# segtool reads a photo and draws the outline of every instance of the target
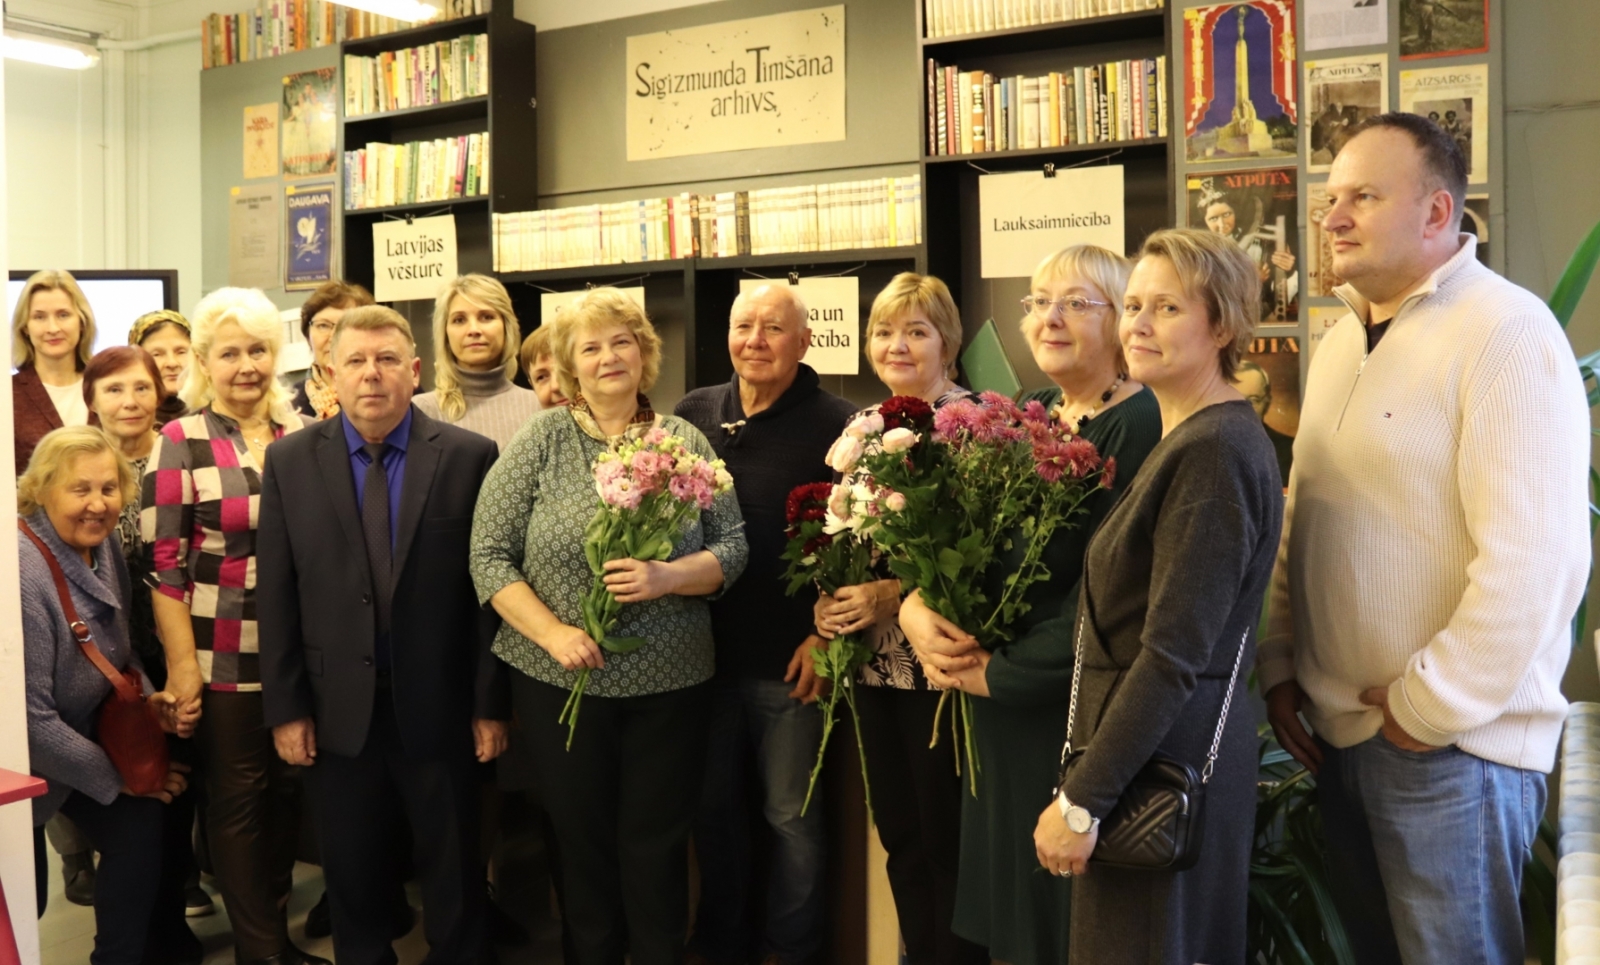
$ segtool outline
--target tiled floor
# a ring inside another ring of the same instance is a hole
[[[46,845],[50,862],[50,896],[47,911],[39,923],[42,965],[84,965],[90,958],[95,930],[92,908],[74,905],[64,899],[59,857]],[[532,888],[515,889],[502,885],[499,903],[528,928],[533,937],[531,943],[518,948],[502,947],[497,949],[500,965],[560,965],[559,927],[551,920],[546,892]],[[305,915],[323,893],[321,869],[302,863],[296,867],[294,888],[289,906],[291,940],[307,951],[333,960],[332,939],[306,939],[303,930]],[[205,965],[235,965],[228,920],[222,901],[216,900],[217,913],[188,921],[207,949]],[[503,882],[532,879],[534,875],[517,873],[538,864],[538,845],[512,839],[502,851]],[[395,945],[401,965],[420,963],[428,951],[419,915],[418,925]],[[413,907],[421,907],[415,882],[407,887]]]

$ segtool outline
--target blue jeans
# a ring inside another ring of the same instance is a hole
[[[792,686],[779,680],[719,680],[713,682],[706,776],[694,831],[702,890],[692,942],[697,951],[718,963],[744,962],[756,950],[761,956],[776,954],[784,963],[804,963],[819,950],[825,929],[823,894],[825,863],[823,804],[819,788],[804,816],[800,812],[821,740],[823,721],[817,705],[804,705],[787,696]],[[772,832],[765,897],[766,919],[757,943],[750,920],[751,896],[759,892],[753,880],[754,803],[747,792],[751,763],[764,793],[760,809]]]
[[[1428,753],[1402,750],[1380,735],[1342,751],[1319,741],[1325,757],[1317,785],[1327,840],[1330,884],[1357,961],[1365,965],[1522,965],[1526,949],[1519,903],[1523,868],[1529,858],[1546,802],[1546,775],[1486,761],[1452,746]]]

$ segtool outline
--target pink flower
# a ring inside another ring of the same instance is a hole
[[[877,411],[856,418],[845,430],[848,434],[858,439],[864,439],[868,436],[877,434],[882,432],[884,427],[883,417]]]
[[[624,476],[602,487],[601,498],[606,504],[616,508],[632,510],[638,508],[645,494],[636,487],[631,479]]]
[[[656,426],[649,430],[644,436],[642,441],[648,446],[659,446],[669,438],[668,432],[660,426]]]
[[[982,417],[981,408],[968,399],[960,399],[940,407],[936,412],[934,418],[936,437],[941,442],[951,442],[963,431],[970,432],[978,423]]]
[[[902,452],[912,447],[918,440],[917,434],[908,428],[901,427],[887,431],[882,437],[882,447],[885,452],[894,453]]]
[[[847,434],[839,438],[830,449],[825,460],[829,467],[837,472],[846,473],[852,470],[861,457],[864,451],[863,443],[859,439]]]
[[[978,398],[985,409],[1007,422],[1012,422],[1020,419],[1021,414],[1013,400],[1005,395],[992,391],[986,391],[979,394]]]
[[[883,499],[883,505],[888,511],[897,513],[905,510],[906,506],[906,498],[903,493],[896,491],[890,491],[887,496]]]
[[[1116,475],[1116,461],[1114,457],[1108,457],[1104,463],[1103,470],[1100,480],[1100,487],[1110,490],[1114,486]]]

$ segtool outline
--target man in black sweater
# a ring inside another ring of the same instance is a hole
[[[746,962],[756,953],[764,964],[798,965],[814,959],[823,942],[826,909],[821,895],[826,855],[822,811],[816,804],[801,816],[810,769],[820,746],[823,722],[815,701],[824,682],[815,677],[812,666],[814,590],[787,597],[783,578],[787,496],[794,487],[833,478],[823,459],[857,407],[821,389],[817,372],[801,363],[810,340],[806,308],[791,286],[775,283],[738,296],[730,314],[729,347],[735,374],[727,384],[691,391],[674,410],[704,432],[734,478],[751,556],[742,578],[711,606],[717,663],[705,789],[694,833],[701,877],[701,894],[691,960],[721,965]],[[749,896],[759,892],[752,879],[753,817],[758,807],[773,831],[763,923],[752,928]],[[755,766],[765,800],[750,801],[746,792],[749,767]]]

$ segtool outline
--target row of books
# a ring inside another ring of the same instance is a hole
[[[924,32],[927,37],[933,38],[1010,29],[1162,8],[1164,0],[924,0]]]
[[[705,258],[913,245],[922,241],[920,176],[913,176],[708,194],[685,193],[670,197],[493,215],[493,265],[496,272],[529,271],[695,257]]]
[[[345,152],[345,210],[353,210],[432,202],[486,194],[489,171],[489,133],[483,133],[395,145],[372,141],[360,149]]]
[[[1166,57],[1081,66],[1037,77],[998,77],[983,71],[965,71],[928,60],[926,77],[928,150],[930,156],[1105,143],[1167,136],[1168,125]]]
[[[372,57],[350,55],[344,56],[345,116],[350,117],[437,104],[489,94],[488,35],[481,33],[462,36],[428,45],[384,52]]]
[[[258,0],[253,8],[234,14],[212,14],[202,20],[202,65],[204,69],[265,58],[411,28],[419,24],[357,10],[329,0]],[[489,0],[435,0],[442,12],[432,20],[448,20],[487,12]]]

